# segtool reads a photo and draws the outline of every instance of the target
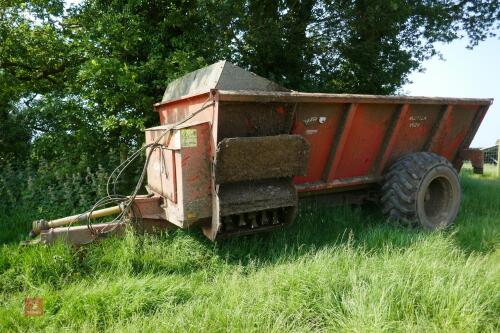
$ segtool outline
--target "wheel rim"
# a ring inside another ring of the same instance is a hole
[[[434,225],[439,225],[446,221],[452,207],[453,199],[453,190],[452,185],[446,177],[436,177],[430,181],[425,191],[424,198],[424,210],[427,220]]]

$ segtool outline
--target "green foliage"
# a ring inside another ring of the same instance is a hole
[[[3,165],[8,162],[13,160],[16,158],[25,160],[28,158],[29,150],[29,143],[31,136],[30,130],[24,126],[20,126],[24,121],[25,117],[21,114],[17,113],[16,110],[8,105],[1,105],[1,101],[0,104],[0,161],[0,165]]]
[[[476,176],[466,170],[461,176],[463,187],[463,204],[456,224],[451,230],[435,233],[405,229],[387,224],[378,209],[346,207],[329,208],[302,206],[295,224],[283,231],[240,238],[216,244],[211,243],[198,231],[178,230],[159,235],[139,236],[130,231],[122,238],[111,238],[76,250],[61,244],[54,246],[19,247],[16,243],[0,245],[0,331],[118,331],[122,332],[191,331],[295,331],[373,331],[496,332],[499,328],[500,299],[491,293],[500,288],[500,228],[497,222],[500,218],[500,181],[490,175]],[[36,318],[23,317],[22,303],[25,296],[43,297],[45,304],[45,316]],[[2,211],[0,221],[3,230],[17,228],[16,221]],[[25,208],[22,213],[27,219],[29,214]],[[64,207],[59,214],[69,213]]]
[[[94,204],[97,199],[105,196],[106,192],[105,188],[109,173],[99,165],[95,171],[87,170],[70,174],[58,169],[56,165],[42,161],[36,170],[30,165],[16,168],[7,163],[0,171],[0,212],[6,219],[0,221],[0,227],[3,231],[0,235],[0,243],[9,241],[16,242],[26,237],[26,230],[29,230],[31,221],[42,218],[48,219],[60,217],[62,215],[74,214],[86,211]],[[118,189],[129,184],[119,184]]]

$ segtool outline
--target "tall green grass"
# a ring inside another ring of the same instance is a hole
[[[16,229],[16,242],[3,239],[6,244],[0,246],[0,332],[21,331],[91,331],[150,332],[161,331],[224,332],[229,331],[280,332],[339,331],[498,332],[500,327],[500,180],[489,175],[476,176],[465,170],[462,174],[463,204],[455,226],[441,233],[405,229],[387,223],[377,207],[343,207],[331,208],[303,206],[294,225],[284,231],[246,237],[215,244],[208,242],[198,230],[178,230],[159,235],[138,236],[129,231],[123,239],[111,239],[76,250],[60,244],[52,247],[18,247],[17,240],[27,231],[34,214],[15,210],[9,216],[0,215],[1,227]],[[29,296],[43,297],[45,304],[45,315],[41,317],[23,317],[23,299]]]

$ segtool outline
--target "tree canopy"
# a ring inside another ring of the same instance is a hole
[[[472,48],[487,37],[495,36],[500,20],[500,3],[495,0],[468,1],[340,0],[223,0],[179,0],[175,1],[145,0],[82,1],[72,7],[59,0],[0,0],[0,162],[29,158],[35,163],[41,159],[63,162],[72,168],[84,168],[109,163],[110,154],[125,157],[130,149],[143,143],[142,128],[158,123],[151,105],[159,100],[168,82],[183,74],[221,59],[225,59],[295,90],[384,94],[396,93],[407,82],[410,72],[421,69],[422,61],[437,55],[435,44],[467,37]]]

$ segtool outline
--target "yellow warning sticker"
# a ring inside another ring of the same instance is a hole
[[[181,146],[184,147],[196,147],[197,145],[197,130],[195,129],[182,129],[180,135],[181,133]]]

